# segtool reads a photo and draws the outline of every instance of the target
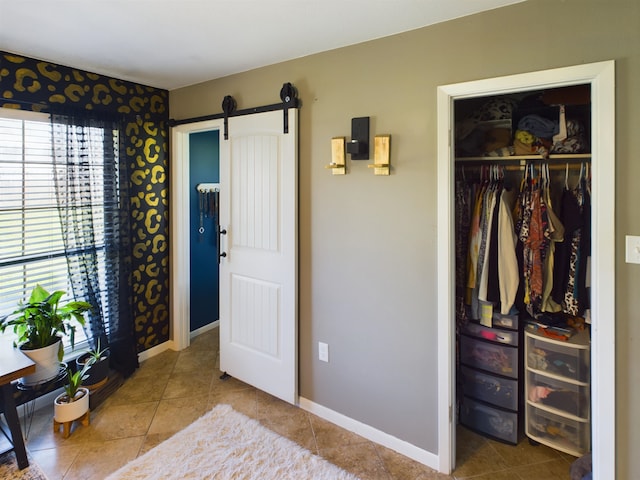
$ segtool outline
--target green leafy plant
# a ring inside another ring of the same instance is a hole
[[[85,323],[84,314],[92,308],[88,302],[78,301],[71,301],[63,305],[59,305],[61,297],[66,294],[63,290],[50,293],[40,285],[36,285],[26,303],[19,301],[17,310],[6,316],[0,318],[0,332],[4,332],[8,327],[12,327],[18,337],[16,343],[23,349],[36,349],[46,347],[55,343],[63,335],[68,335],[72,349],[75,345],[75,339],[76,323],[83,327]],[[61,343],[58,356],[61,361],[64,351]]]
[[[66,371],[67,375],[67,382],[63,387],[66,395],[67,403],[71,403],[76,400],[76,395],[78,391],[82,385],[83,380],[87,378],[87,371],[94,362],[93,357],[87,361],[82,369],[74,372],[71,368],[67,367]]]
[[[103,349],[100,348],[100,339],[98,338],[95,348],[88,351],[87,354],[89,358],[93,360],[93,363],[99,362],[103,357],[108,350],[108,346]]]

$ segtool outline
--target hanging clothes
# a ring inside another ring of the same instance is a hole
[[[492,214],[490,228],[490,241],[487,256],[487,274],[486,301],[491,302],[495,304],[500,302],[499,277],[498,271],[499,255],[499,244],[500,240],[499,235],[499,215],[501,200],[503,189],[501,182],[495,190],[495,205]]]
[[[543,268],[543,282],[542,305],[541,309],[543,312],[556,313],[561,311],[561,305],[553,301],[551,294],[553,287],[553,274],[554,268],[556,243],[564,241],[564,227],[554,211],[551,199],[548,165],[546,165],[546,186],[543,190],[547,207],[547,214],[550,236]]]
[[[553,300],[562,306],[562,311],[570,315],[576,316],[582,314],[589,303],[586,288],[586,267],[590,252],[590,196],[586,181],[582,176],[574,189],[569,189],[566,184],[562,197],[562,207],[561,220],[565,227],[565,241],[558,244],[554,268],[552,296]]]
[[[502,188],[497,183],[490,183],[485,197],[484,213],[483,217],[484,221],[481,227],[482,231],[482,239],[479,253],[478,268],[479,275],[478,290],[478,299],[482,301],[488,301],[487,294],[489,279],[491,248],[493,229],[493,222],[496,209],[498,191]]]
[[[529,277],[529,312],[532,316],[541,309],[543,286],[543,263],[550,235],[548,227],[547,212],[546,205],[542,196],[539,183],[536,183],[531,194],[531,213],[529,230],[529,234],[525,244],[525,258],[527,258],[527,267],[530,268]]]
[[[503,171],[496,167],[489,167],[482,170],[480,182],[475,184],[476,196],[471,215],[469,235],[469,248],[467,254],[467,268],[465,304],[469,306],[469,317],[477,321],[481,316],[480,304],[497,304],[501,302],[501,289],[507,289],[506,285],[516,285],[510,289],[517,289],[517,275],[504,273],[511,270],[510,266],[501,265],[503,258],[508,258],[499,253],[510,246],[514,257],[513,224],[511,217],[511,198],[508,194],[503,200]],[[508,229],[505,233],[505,217],[509,218]],[[462,191],[457,194],[462,196]]]
[[[576,292],[579,302],[578,316],[584,316],[585,310],[590,309],[590,296],[588,288],[589,268],[591,253],[591,192],[589,178],[582,178],[582,183],[583,197],[584,201],[582,207],[583,225],[579,256],[581,260],[580,267],[577,276],[577,283]]]
[[[481,320],[483,308],[490,304],[504,315],[525,310],[531,317],[562,312],[579,317],[588,306],[587,268],[590,252],[590,203],[588,179],[582,175],[575,189],[565,188],[552,205],[552,188],[558,188],[557,176],[555,186],[551,184],[548,165],[535,163],[525,168],[519,191],[515,192],[505,187],[503,176],[497,175],[494,167],[482,167],[479,181],[472,185],[467,182],[456,182],[456,296],[456,309],[458,321]]]
[[[483,214],[483,206],[486,183],[477,188],[471,222],[469,238],[469,246],[467,258],[467,284],[466,303],[471,306],[471,310],[470,314],[472,319],[479,319],[479,307],[477,295],[477,282],[478,274],[477,269],[482,235],[481,224],[481,218]]]
[[[465,258],[469,243],[469,229],[471,222],[471,188],[468,182],[461,180],[457,180],[455,188],[455,217],[456,259]],[[466,285],[466,266],[464,262],[456,261],[456,285]]]
[[[464,170],[461,170],[462,180],[457,180],[455,187],[455,234],[456,242],[455,246],[456,250],[456,276],[455,280],[456,288],[456,325],[460,327],[465,324],[468,319],[467,309],[465,305],[466,279],[467,275],[466,264],[467,251],[469,244],[469,233],[471,222],[471,209],[472,189],[470,185],[464,178]]]
[[[500,312],[505,315],[509,314],[514,304],[520,280],[516,251],[517,239],[514,229],[514,223],[512,215],[514,200],[513,192],[505,188],[500,198],[500,208],[498,216],[498,278],[500,298]]]

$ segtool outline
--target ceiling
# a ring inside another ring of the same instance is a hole
[[[374,39],[519,2],[524,0],[0,0],[0,50],[23,55],[147,85],[170,90],[280,62]]]

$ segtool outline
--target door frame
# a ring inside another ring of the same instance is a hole
[[[189,187],[189,134],[215,130],[222,131],[225,122],[222,118],[217,119],[185,124],[172,127],[171,134],[170,187],[170,261],[170,341],[172,350],[181,350],[187,348],[190,344],[190,249],[189,200],[190,196]]]
[[[455,410],[455,257],[454,156],[453,147],[454,116],[453,112],[454,100],[582,84],[591,84],[592,138],[592,216],[591,299],[592,335],[591,346],[591,423],[594,478],[615,478],[616,403],[615,388],[615,126],[615,61],[594,63],[454,84],[438,87],[437,96],[438,120],[437,138],[438,204],[437,210],[438,332],[438,381],[438,455],[440,472],[450,473],[455,466],[456,447],[455,434],[456,425]]]

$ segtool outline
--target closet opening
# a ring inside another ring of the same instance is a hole
[[[592,64],[439,87],[438,200],[439,304],[441,359],[450,369],[440,376],[440,401],[450,412],[448,422],[441,420],[440,449],[441,470],[463,476],[474,456],[487,454],[469,447],[487,438],[493,448],[508,455],[523,449],[541,448],[564,455],[568,475],[569,460],[593,452],[593,476],[615,477],[615,276],[611,266],[614,260],[614,100],[613,62]]]
[[[559,460],[553,450],[579,457],[590,453],[590,360],[591,154],[591,113],[589,84],[454,101],[455,207],[455,285],[456,377],[456,409],[461,437],[469,437],[468,431],[514,446],[523,442],[551,447],[537,451],[542,461]],[[532,456],[532,451],[521,445],[522,456]]]

